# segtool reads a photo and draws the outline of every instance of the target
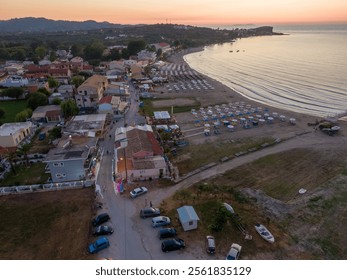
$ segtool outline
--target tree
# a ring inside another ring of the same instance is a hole
[[[5,110],[2,108],[0,108],[0,118],[3,118],[5,115]]]
[[[10,88],[3,90],[4,91],[0,94],[3,96],[5,96],[18,99],[23,93],[24,92],[23,88],[17,87],[13,88]]]
[[[18,149],[18,153],[19,155],[23,155],[26,162],[26,165],[29,165],[29,161],[28,154],[31,147],[31,145],[29,144],[25,144]]]
[[[74,100],[70,99],[66,101],[65,101],[60,104],[64,118],[67,118],[76,115],[79,111],[79,110]]]
[[[130,56],[133,55],[137,55],[137,53],[146,48],[146,42],[142,40],[134,40],[129,42],[127,47],[128,53]]]
[[[24,122],[29,118],[32,116],[32,110],[29,108],[26,109],[16,114],[15,119],[16,122]]]
[[[48,81],[49,88],[52,88],[50,89],[58,87],[59,83],[57,80],[52,77],[50,77],[49,76]]]
[[[71,53],[75,56],[81,56],[79,57],[83,56],[83,47],[79,44],[73,44],[71,48]]]
[[[96,59],[97,60],[102,58],[103,52],[105,48],[105,47],[102,42],[98,41],[95,41],[91,44],[86,46],[86,47],[84,50],[85,57],[89,60],[94,59]]]
[[[39,106],[43,106],[48,104],[48,100],[47,96],[44,93],[38,92],[31,94],[28,100],[28,107],[34,110]]]
[[[59,138],[63,137],[62,136],[61,129],[60,127],[55,127],[52,129],[48,131],[50,132],[48,132],[51,139],[53,140]]]
[[[42,93],[46,95],[48,98],[51,94],[52,93],[45,88],[40,88],[40,90],[39,88],[37,92]]]
[[[52,101],[52,104],[55,105],[60,105],[62,101],[60,100],[62,99],[56,98],[55,97]]]
[[[17,173],[14,162],[17,157],[17,156],[16,152],[9,152],[8,155],[8,160],[10,164],[11,170],[13,174],[17,174]]]
[[[39,46],[35,49],[35,53],[39,59],[43,59],[47,53],[47,49],[43,46],[41,46],[43,45]]]
[[[163,53],[162,49],[160,47],[156,52],[157,57],[160,57]]]
[[[71,82],[77,89],[84,81],[85,79],[83,76],[80,75],[72,77]]]

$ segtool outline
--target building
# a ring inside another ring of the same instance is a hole
[[[12,87],[22,87],[27,86],[29,82],[27,78],[23,78],[22,76],[12,75],[14,76],[10,76],[5,79],[1,81],[0,82],[0,86],[9,88]]]
[[[197,215],[193,207],[191,206],[183,206],[177,209],[178,215],[179,220],[182,226],[184,231],[187,231],[195,229],[199,226],[198,225],[199,218]]]
[[[110,114],[113,116],[114,114],[118,114],[118,111],[120,103],[120,97],[112,96],[104,96],[99,102],[98,109],[98,113],[101,114]]]
[[[59,142],[56,148],[50,150],[45,159],[46,167],[46,172],[51,174],[52,183],[58,183],[70,181],[82,181],[91,178],[95,175],[95,171],[97,151],[97,146],[98,138],[92,138],[81,135],[64,135]]]
[[[96,107],[99,101],[103,96],[104,92],[108,85],[107,77],[99,75],[94,75],[86,80],[83,84],[79,86],[77,90],[77,94],[75,95],[76,103],[78,107]]]
[[[106,114],[89,114],[87,115],[79,115],[74,117],[65,125],[64,129],[64,133],[70,134],[73,135],[73,134],[82,135],[90,137],[96,137],[101,136],[104,134],[104,130],[106,121]]]
[[[147,125],[139,126],[123,128],[122,130],[118,129],[115,136],[116,141],[115,146],[117,149],[118,162],[117,160],[117,172],[118,177],[131,181],[151,180],[152,179],[161,178],[167,176],[167,164],[165,160],[163,151],[156,138],[151,127]]]
[[[6,123],[0,126],[0,146],[3,147],[16,147],[20,144],[29,136],[33,133],[33,129],[32,124],[31,122],[22,122],[18,123]]]
[[[40,106],[36,108],[33,112],[31,119],[35,122],[49,123],[50,122],[59,122],[62,120],[62,116],[61,107],[58,105],[47,105],[45,106]]]

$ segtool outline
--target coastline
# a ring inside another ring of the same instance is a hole
[[[172,63],[179,64],[183,64],[187,67],[199,73],[200,76],[214,84],[216,90],[214,93],[218,104],[218,92],[222,91],[226,93],[233,101],[238,102],[245,102],[253,106],[258,107],[264,107],[268,108],[271,112],[277,112],[279,111],[284,114],[288,118],[294,118],[297,120],[306,124],[311,123],[325,119],[325,118],[310,115],[287,110],[280,108],[274,107],[267,104],[261,103],[261,102],[249,99],[233,89],[219,81],[196,70],[189,65],[185,58],[186,55],[193,53],[201,52],[204,50],[205,46],[203,47],[189,48],[190,49],[183,50],[168,57],[168,61]],[[208,105],[213,105],[211,104],[205,104]]]

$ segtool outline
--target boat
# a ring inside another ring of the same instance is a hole
[[[271,233],[264,225],[260,224],[256,224],[255,227],[256,230],[262,238],[271,243],[274,243],[275,240],[273,235]]]
[[[235,214],[235,212],[231,205],[227,204],[228,203],[223,203],[223,205],[227,210],[228,211],[232,214]]]

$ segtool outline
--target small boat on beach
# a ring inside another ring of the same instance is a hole
[[[256,224],[255,227],[256,230],[262,238],[271,243],[274,243],[275,240],[273,235],[271,233],[264,225],[260,224]]]

